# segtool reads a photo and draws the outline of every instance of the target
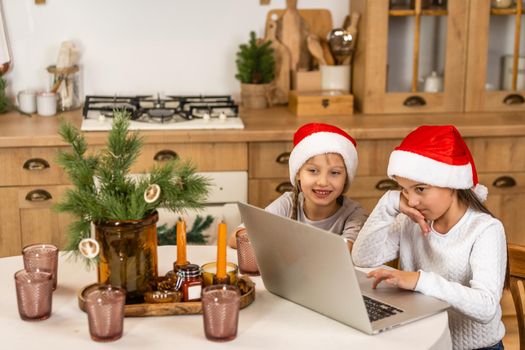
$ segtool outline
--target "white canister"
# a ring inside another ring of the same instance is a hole
[[[321,90],[340,90],[346,93],[350,92],[350,82],[351,78],[350,74],[350,65],[320,65],[321,79]]]
[[[52,116],[56,114],[57,110],[57,94],[52,92],[42,92],[37,94],[37,113],[42,116]]]
[[[21,90],[17,95],[18,106],[21,112],[32,114],[30,113],[35,113],[37,109],[36,104],[36,92],[32,90]]]
[[[427,76],[424,82],[424,91],[427,92],[435,93],[443,91],[443,78],[442,76],[437,74],[437,72],[433,71],[432,72],[428,77]]]
[[[514,57],[511,55],[507,55],[502,57],[502,63],[501,90],[512,90],[512,83],[513,63]],[[523,56],[518,57],[517,82],[516,86],[517,90],[525,90],[525,57]]]

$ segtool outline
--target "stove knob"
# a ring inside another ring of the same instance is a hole
[[[219,119],[222,121],[225,121],[227,119],[227,115],[223,112],[222,111],[219,115]]]
[[[208,113],[204,113],[203,116],[203,120],[208,121],[210,120],[210,114]]]
[[[106,118],[104,114],[100,113],[98,117],[98,121],[103,122],[104,122]]]

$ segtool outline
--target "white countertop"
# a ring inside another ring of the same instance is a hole
[[[23,267],[22,256],[0,258],[0,336],[2,349],[28,349],[32,348],[77,350],[84,349],[210,349],[224,348],[233,349],[287,349],[291,347],[299,349],[414,349],[449,349],[451,345],[447,313],[443,312],[436,315],[377,335],[371,336],[274,295],[265,290],[260,277],[252,277],[256,285],[256,300],[240,312],[238,334],[235,340],[223,343],[209,342],[204,336],[202,315],[126,318],[124,322],[124,333],[122,339],[109,343],[98,343],[91,340],[88,331],[87,317],[78,307],[76,294],[79,289],[96,281],[96,271],[88,271],[79,263],[68,261],[61,255],[59,265],[58,287],[53,296],[53,309],[51,317],[45,321],[35,322],[22,321],[18,314],[13,274]],[[193,263],[201,264],[215,260],[216,246],[188,246],[188,259]],[[161,246],[159,250],[159,275],[170,270],[176,255],[176,246]],[[236,262],[236,251],[228,249],[228,260]]]

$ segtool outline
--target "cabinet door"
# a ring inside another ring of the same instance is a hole
[[[409,113],[462,111],[464,100],[468,14],[468,0],[431,1],[425,0],[402,1],[396,0],[350,0],[351,11],[359,13],[362,19],[359,24],[359,36],[353,65],[352,84],[357,106],[363,113]]]
[[[509,7],[503,8],[491,7],[491,0],[471,1],[469,21],[469,37],[465,111],[513,111],[525,109],[525,31],[522,1],[513,1]]]
[[[62,195],[67,186],[47,186],[43,187],[12,187],[0,188],[0,256],[21,255],[21,249],[28,244],[39,243],[52,243],[63,249],[67,242],[67,229],[72,220],[71,215],[54,212],[53,206]]]

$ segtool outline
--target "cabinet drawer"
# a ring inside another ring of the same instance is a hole
[[[263,142],[259,143],[249,143],[249,178],[288,178],[289,176],[288,159],[293,146],[292,142]]]
[[[264,142],[260,143],[249,143],[249,170],[250,178],[285,178],[289,176],[288,163],[289,154],[293,148],[291,142]],[[389,156],[393,149],[398,146],[401,140],[357,140],[357,147],[359,162],[357,174],[363,176],[373,175],[378,176],[386,175]]]
[[[0,186],[17,186],[21,185],[54,184],[69,183],[66,175],[56,162],[59,148],[18,148],[16,149],[0,149],[0,162],[3,168],[0,174]]]
[[[525,171],[525,137],[491,137],[489,138],[467,138],[466,142],[469,147],[474,158],[478,173],[486,172]]]
[[[205,143],[185,144],[180,143],[176,144],[148,144],[143,147],[141,154],[137,162],[132,168],[132,172],[145,172],[155,165],[172,159],[177,157],[183,160],[190,160],[197,169],[197,171],[245,171],[248,169],[247,162],[247,145],[244,143]]]

